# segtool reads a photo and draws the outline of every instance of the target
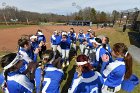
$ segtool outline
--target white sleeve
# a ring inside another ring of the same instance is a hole
[[[52,34],[52,39],[55,40],[56,40],[55,36],[53,35]]]
[[[19,51],[20,54],[23,55],[23,59],[27,62],[30,63],[28,62],[33,62],[33,60],[28,56],[26,52],[22,51]]]

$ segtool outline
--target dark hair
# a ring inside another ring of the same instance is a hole
[[[25,39],[30,40],[30,35],[23,34],[22,36],[21,34],[21,39]]]
[[[9,54],[8,54],[3,57],[2,58],[0,61],[1,67],[3,68],[9,64],[13,61],[17,54],[15,53],[11,53]],[[8,68],[7,70],[5,70],[4,75],[5,77],[6,82],[7,80],[7,75],[10,71]]]
[[[109,42],[109,38],[108,37],[104,37],[106,38],[106,44],[110,43]]]
[[[88,57],[85,55],[82,54],[78,56],[76,60],[78,62],[80,62],[89,61],[89,57]],[[93,68],[90,63],[86,63],[88,64],[82,65],[82,72],[86,72],[92,70]]]
[[[70,28],[72,31],[72,33],[75,33],[74,28]]]
[[[95,41],[101,44],[102,42],[103,41],[99,38],[95,38]]]
[[[48,56],[49,56],[47,60],[48,62],[54,57],[54,53],[51,49],[51,51],[45,51],[43,54],[44,58],[46,54]]]
[[[121,55],[123,58],[124,56],[126,69],[125,76],[124,78],[126,79],[129,79],[132,74],[132,57],[128,52],[127,54],[128,50],[127,46],[123,43],[116,43],[115,45],[114,43],[113,50],[116,54],[117,56],[117,53]]]
[[[38,29],[37,32],[42,32],[42,30]]]
[[[18,40],[18,44],[20,47],[24,47],[24,45],[28,45],[29,44],[29,40],[25,38],[22,38]]]

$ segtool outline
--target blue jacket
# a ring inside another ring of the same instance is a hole
[[[78,75],[77,71],[74,75],[74,78],[72,82],[72,84],[68,92],[69,93],[101,93],[102,83],[103,85],[103,79],[101,75],[100,74],[100,73],[92,71],[88,71],[90,72],[88,72],[82,73],[82,74],[79,78]]]
[[[32,93],[34,88],[33,84],[32,84],[28,78],[27,79],[26,75],[19,74],[18,72],[10,72],[12,73],[8,73],[8,74],[7,86],[9,93]]]
[[[90,41],[95,39],[94,38],[88,38],[87,41],[88,42],[87,47],[92,48],[94,48],[93,43]]]
[[[97,69],[101,74],[103,71],[109,63],[113,61],[112,57],[109,52],[102,47],[103,46],[98,46],[96,49],[96,56],[95,63],[93,65],[96,69],[97,67]],[[109,61],[107,62],[102,62],[102,56],[105,54],[109,56]]]
[[[33,50],[34,50],[39,47],[39,45],[38,41],[34,41],[36,42],[31,42],[31,46]]]
[[[51,41],[52,45],[59,45],[61,41],[62,36],[60,35],[52,35],[51,37]]]
[[[85,38],[85,35],[83,34],[78,34],[78,39],[80,43],[81,44],[82,44]]]
[[[72,41],[76,41],[76,33],[69,33],[68,35]]]
[[[86,39],[90,38],[90,33],[88,33],[85,35]]]
[[[50,64],[47,64],[45,69],[44,70],[45,72],[43,85],[42,92],[45,93],[60,93],[60,89],[58,88],[60,88],[60,84],[63,77],[63,71],[60,69],[58,69],[54,67]],[[40,83],[41,79],[41,68],[37,68],[35,74],[36,88],[36,93],[40,93],[40,85],[41,81]]]
[[[108,86],[113,87],[119,86],[121,84],[126,71],[125,62],[124,64],[124,59],[122,58],[117,58],[114,62],[110,63],[109,64],[103,72],[104,73],[101,73],[104,79],[104,85]]]
[[[0,86],[3,84],[4,80],[4,78],[3,73],[0,73]]]
[[[37,39],[40,44],[41,41],[46,42],[46,39],[44,35],[39,35],[38,34]]]
[[[65,50],[70,49],[71,41],[69,37],[68,37],[66,41],[62,41],[61,39],[60,45],[61,49],[67,49]]]

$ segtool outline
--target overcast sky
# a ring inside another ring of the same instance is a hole
[[[47,13],[51,12],[53,13],[62,14],[66,15],[77,11],[81,8],[82,9],[86,7],[93,7],[97,10],[108,12],[111,12],[113,10],[119,10],[117,11],[124,10],[134,8],[136,7],[140,9],[140,0],[0,0],[0,8],[5,7],[1,5],[3,4],[1,3],[5,2],[7,4],[5,5],[14,6],[21,10],[34,11],[32,12]],[[76,8],[76,6],[72,6],[72,4],[75,4],[80,7]]]

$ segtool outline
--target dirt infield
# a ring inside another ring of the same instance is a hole
[[[50,37],[53,31],[55,30],[59,30],[70,31],[68,30],[72,27],[75,29],[76,33],[78,33],[80,29],[83,29],[85,33],[90,27],[73,26],[33,26],[32,26],[30,27],[24,27],[14,28],[4,29],[0,29],[0,51],[12,51],[10,52],[18,50],[17,49],[17,42],[20,37],[25,34],[27,35],[34,34],[36,33],[37,29],[42,29],[44,34],[46,37],[48,43],[47,47],[50,48]],[[96,27],[91,27],[92,29],[96,31],[97,30]]]

